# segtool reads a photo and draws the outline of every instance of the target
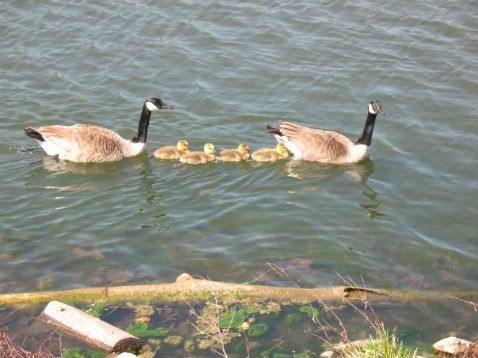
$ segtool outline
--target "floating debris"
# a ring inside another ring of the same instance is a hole
[[[93,345],[105,351],[109,352],[136,351],[144,345],[144,341],[108,323],[90,315],[85,312],[73,307],[57,301],[51,301],[45,308],[40,317],[48,323],[83,341]]]

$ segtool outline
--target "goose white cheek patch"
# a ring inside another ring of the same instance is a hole
[[[372,114],[376,114],[375,110],[373,108],[372,104],[369,104],[369,112]]]
[[[147,103],[146,101],[146,106],[149,111],[157,111],[160,109],[157,106],[152,103],[148,101]]]

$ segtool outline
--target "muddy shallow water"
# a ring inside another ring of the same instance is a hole
[[[78,304],[77,307],[118,327],[128,331],[146,340],[147,344],[142,353],[149,351],[153,357],[213,357],[218,355],[214,350],[222,351],[218,339],[225,343],[225,351],[231,357],[243,357],[248,355],[256,357],[300,357],[300,352],[306,357],[313,357],[327,349],[327,342],[336,343],[345,337],[351,340],[368,338],[373,332],[370,325],[379,321],[390,327],[396,327],[395,334],[407,346],[418,347],[422,352],[430,351],[432,343],[452,332],[458,336],[478,339],[472,332],[478,332],[476,312],[473,316],[473,307],[462,302],[438,299],[427,303],[372,303],[372,310],[356,300],[354,306],[344,303],[315,303],[311,305],[279,305],[272,302],[250,305],[237,304],[221,305],[217,310],[212,301],[207,305],[190,302],[180,305],[135,303],[113,304]],[[38,317],[44,305],[14,310],[4,307],[0,312],[0,324],[16,342],[27,349],[48,351],[57,356],[70,354],[75,350],[81,350],[84,357],[95,354],[95,349],[54,329]],[[367,321],[361,313],[366,313],[371,321]],[[420,327],[414,324],[418,320],[422,323]]]

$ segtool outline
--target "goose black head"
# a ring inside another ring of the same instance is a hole
[[[368,111],[369,109],[369,113],[374,114],[380,114],[385,115],[385,114],[382,109],[381,105],[379,101],[371,101],[369,104]]]
[[[170,105],[164,102],[161,98],[157,97],[151,97],[146,100],[145,104],[148,110],[151,111],[157,111],[161,109],[173,109],[173,106]]]

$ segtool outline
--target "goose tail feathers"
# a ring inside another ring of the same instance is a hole
[[[42,134],[33,128],[29,127],[23,129],[26,135],[34,139],[44,142],[45,140],[42,135]]]
[[[272,134],[282,136],[283,134],[280,130],[279,128],[268,125],[266,127],[268,132]]]
[[[289,138],[282,132],[281,132],[280,128],[267,125],[267,129],[270,134],[274,134],[273,135],[277,141],[277,142],[282,143],[287,145],[288,141],[289,143]]]

